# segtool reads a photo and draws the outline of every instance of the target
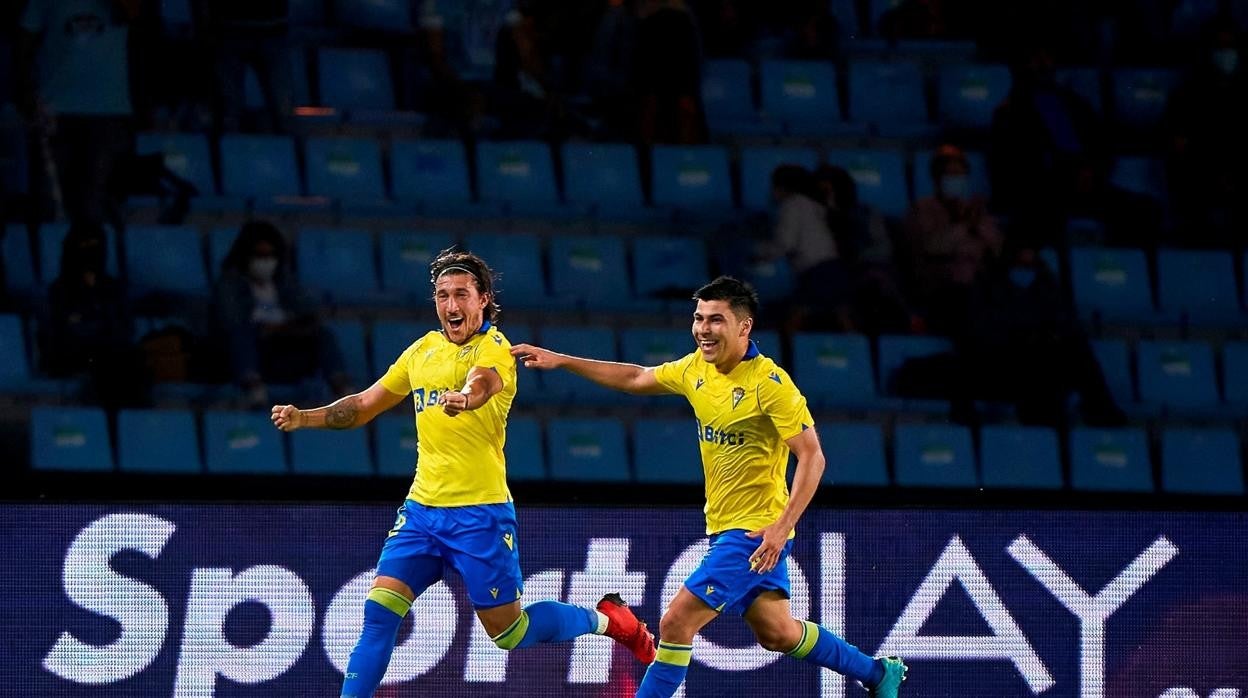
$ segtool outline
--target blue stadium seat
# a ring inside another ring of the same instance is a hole
[[[1161,406],[1172,412],[1217,412],[1219,405],[1212,348],[1203,342],[1155,341],[1144,340],[1137,345],[1137,352],[1140,398],[1146,404]]]
[[[591,208],[600,218],[632,220],[659,220],[663,215],[662,211],[645,206],[636,151],[632,145],[603,143],[567,143],[562,146],[565,200],[573,206]]]
[[[36,470],[62,470],[104,472],[112,471],[114,464],[106,415],[102,409],[91,407],[63,407],[35,406],[30,411],[30,466]]]
[[[16,224],[7,224],[3,230],[2,248],[0,248],[0,259],[4,264],[3,273],[7,289],[11,294],[26,296],[34,293],[36,286],[36,271],[28,231],[24,225]]]
[[[542,389],[542,377],[543,371],[526,368],[517,362],[516,395],[513,405],[517,407],[522,406],[527,406],[545,405],[547,401]],[[522,343],[537,344],[537,337],[534,328],[527,324],[514,322],[505,318],[503,323],[499,324],[499,330],[512,346]]]
[[[541,346],[558,352],[570,352],[591,358],[609,361],[618,361],[615,333],[609,328],[577,326],[573,327],[547,326],[540,331]],[[623,403],[633,398],[597,385],[587,380],[564,370],[543,372],[541,379],[544,391],[554,401],[569,401],[575,404],[600,404]]]
[[[1131,156],[1121,156],[1116,158],[1110,176],[1111,184],[1133,193],[1149,196],[1158,201],[1166,201],[1167,187],[1164,164],[1159,158]]]
[[[909,199],[904,158],[902,152],[878,150],[834,150],[827,153],[827,163],[846,169],[857,185],[860,202],[876,207],[887,216],[903,216],[909,205]]]
[[[537,419],[530,417],[513,417],[508,420],[506,441],[504,447],[508,479],[514,481],[543,481],[547,479],[547,472],[544,453],[541,424]]]
[[[1156,126],[1161,120],[1171,92],[1181,79],[1179,71],[1172,69],[1150,68],[1116,68],[1112,74],[1114,107],[1118,123],[1131,128],[1146,129]]]
[[[238,228],[229,228],[221,227],[212,229],[207,233],[208,269],[210,278],[214,281],[218,279],[222,270],[222,266],[229,250],[237,238],[240,231]]]
[[[1075,305],[1081,317],[1087,319],[1099,315],[1103,321],[1128,323],[1154,321],[1155,315],[1147,263],[1143,250],[1136,249],[1072,248],[1070,255],[1070,271]]]
[[[946,487],[976,487],[978,482],[973,445],[969,431],[966,427],[945,425],[903,424],[896,427],[894,438],[896,481],[900,486]]]
[[[294,142],[289,136],[226,134],[220,140],[221,162],[221,181],[223,194],[238,197],[261,197],[296,196],[302,194],[301,178],[297,162]]]
[[[335,17],[348,26],[402,34],[412,30],[412,4],[407,0],[334,0],[336,12]]]
[[[452,233],[439,231],[384,230],[379,235],[381,262],[381,284],[387,291],[401,293],[408,297],[424,299],[429,297],[429,265],[439,252],[456,244],[458,239]]]
[[[700,214],[725,216],[732,214],[733,204],[727,151],[718,145],[684,146],[657,145],[652,152],[652,200],[655,205],[693,211]]]
[[[194,413],[184,410],[146,410],[124,409],[118,412],[117,421],[118,465],[122,471],[159,473],[198,474],[202,471],[198,434]]]
[[[678,307],[682,311],[690,311],[694,303],[690,300],[693,291],[709,279],[708,259],[702,240],[688,237],[660,237],[646,236],[632,238],[633,287],[638,298],[666,298],[671,302],[669,307]]]
[[[296,265],[300,280],[307,289],[319,291],[335,302],[365,302],[377,299],[379,287],[374,246],[372,235],[364,230],[305,228],[300,232],[295,249]]]
[[[787,260],[781,259],[753,262],[744,269],[742,275],[746,281],[753,285],[759,296],[763,306],[767,307],[773,303],[781,303],[787,300],[793,292],[795,279],[792,269]]]
[[[412,478],[417,462],[417,451],[418,437],[413,416],[410,409],[401,414],[395,413],[382,414],[374,420],[375,442],[379,475]],[[509,440],[512,432],[509,428]]]
[[[436,328],[436,324],[425,324],[412,322],[380,321],[373,325],[371,335],[372,376],[380,378],[408,347],[430,331]]]
[[[291,448],[292,472],[298,475],[334,475],[367,476],[373,473],[366,430],[362,429],[346,430],[302,430],[291,433]]]
[[[1170,493],[1241,495],[1245,493],[1243,469],[1240,456],[1240,441],[1234,432],[1228,429],[1168,429],[1163,433],[1161,453],[1163,490]]]
[[[934,154],[934,150],[926,149],[914,153],[914,195],[916,199],[934,195],[934,184],[930,174],[931,160]],[[982,152],[976,151],[964,151],[970,165],[969,181],[971,192],[986,197],[990,195],[990,187],[986,155]]]
[[[793,338],[793,378],[811,403],[821,407],[866,408],[877,404],[876,390],[869,343],[866,336],[854,334],[796,333]]]
[[[621,361],[646,366],[656,366],[662,363],[678,360],[696,349],[693,337],[688,329],[680,328],[630,328],[620,331]]]
[[[894,373],[909,359],[933,355],[953,350],[951,341],[942,337],[895,335],[881,335],[879,339],[878,373],[877,380],[883,394],[891,392],[890,383]]]
[[[549,250],[551,292],[555,298],[573,301],[588,309],[626,310],[661,309],[661,303],[652,299],[634,299],[631,294],[624,241],[620,236],[604,235],[561,235],[551,238]]]
[[[232,474],[282,474],[288,471],[281,433],[275,429],[267,415],[256,412],[206,411],[203,418],[205,462],[209,473]]]
[[[831,0],[828,4],[828,11],[836,19],[840,32],[840,39],[844,41],[858,35],[861,27],[855,0]]]
[[[303,48],[296,46],[288,49],[292,96],[295,105],[305,105],[312,104],[311,94],[308,76],[308,66]],[[251,66],[246,66],[244,74],[244,106],[249,110],[258,111],[266,108],[266,100],[260,80],[256,72]],[[303,119],[308,117],[298,117]]]
[[[896,8],[902,4],[903,0],[868,0],[866,7],[868,14],[868,26],[871,33],[877,36],[881,34],[881,21],[885,13]]]
[[[1158,287],[1161,311],[1169,318],[1183,319],[1192,325],[1242,326],[1245,322],[1245,315],[1240,307],[1233,260],[1230,252],[1164,249],[1158,252]]]
[[[1101,89],[1101,77],[1098,69],[1093,67],[1067,67],[1057,69],[1055,75],[1057,82],[1085,100],[1093,110],[1099,113],[1103,113],[1104,102]]]
[[[740,175],[742,204],[744,208],[753,211],[766,211],[772,206],[772,192],[771,179],[773,171],[780,165],[788,164],[799,165],[812,171],[818,164],[818,155],[813,149],[794,147],[746,147],[741,150]]]
[[[991,123],[993,112],[1006,96],[1011,86],[1011,77],[1008,69],[1005,65],[969,64],[947,64],[941,67],[938,79],[938,112],[941,123],[948,126],[978,129],[987,128]]]
[[[1153,492],[1152,468],[1145,433],[1139,429],[1107,429],[1073,428],[1070,435],[1071,469],[1071,485],[1079,490]]]
[[[126,229],[124,237],[128,290],[132,297],[139,297],[154,291],[175,293],[189,296],[206,297],[210,292],[199,231],[191,226],[155,226],[131,226]]]
[[[387,198],[383,174],[379,144],[371,138],[313,137],[306,141],[306,164],[309,195],[322,196],[343,200],[347,204],[382,204]]]
[[[382,49],[318,48],[317,64],[319,96],[321,105],[344,110],[393,110],[395,106],[395,96],[388,58]]]
[[[714,133],[727,134],[738,136],[777,136],[782,133],[783,125],[779,120],[762,118],[755,106],[751,85],[751,71],[748,62],[740,59],[718,59],[706,61],[702,72],[701,95],[709,129]]]
[[[983,483],[984,487],[1058,489],[1062,487],[1061,463],[1057,435],[1052,429],[1040,427],[1012,426],[985,426],[981,431],[981,460]]]
[[[927,135],[936,128],[928,122],[921,65],[914,61],[857,60],[849,63],[849,109],[851,120],[857,123],[871,124],[879,135],[891,137],[907,137]]]
[[[1136,403],[1136,394],[1128,347],[1124,340],[1110,339],[1101,339],[1092,341],[1093,351],[1104,375],[1111,393],[1117,403],[1124,408]]]
[[[1238,341],[1224,343],[1222,347],[1223,363],[1223,389],[1226,402],[1242,412],[1248,410],[1248,342]]]
[[[778,361],[782,359],[782,345],[779,332],[774,330],[760,330],[754,329],[750,335],[751,339],[757,346],[760,352],[765,355]]]
[[[783,120],[789,135],[831,135],[837,132],[843,118],[837,91],[835,68],[831,62],[768,59],[760,63],[760,78],[762,111],[763,117]]]
[[[821,422],[816,418],[818,433],[827,455],[827,465],[822,478],[823,483],[836,486],[885,486],[889,484],[882,433],[879,425],[870,423]]]
[[[552,298],[546,291],[546,275],[543,269],[541,243],[538,236],[526,233],[510,232],[506,233],[470,233],[465,239],[466,249],[481,256],[499,276],[495,286],[501,304],[506,307],[541,308],[572,304],[571,299]]]
[[[141,133],[136,136],[136,152],[141,155],[159,153],[163,153],[165,166],[175,174],[193,184],[201,197],[210,197],[216,194],[216,188],[208,139],[204,134],[184,133]]]
[[[577,419],[555,418],[548,423],[547,432],[550,455],[550,469],[552,479],[559,481],[590,482],[625,482],[630,480],[628,455],[624,428],[618,420],[606,418],[594,419]]]
[[[348,375],[357,384],[363,386],[370,385],[379,375],[374,376],[369,368],[364,326],[360,321],[339,318],[326,322],[326,326],[332,334],[343,357]]]
[[[477,209],[472,203],[469,168],[463,142],[455,140],[394,140],[391,146],[390,159],[392,178],[392,194],[396,200],[411,204],[419,204],[426,213],[468,214]]]
[[[68,223],[42,223],[37,232],[39,277],[44,285],[49,285],[59,276],[61,263],[62,243],[69,229]],[[118,247],[118,236],[111,226],[104,226],[107,243],[106,254],[106,270],[115,277],[120,277],[117,251]]]
[[[704,477],[700,454],[699,442],[695,437],[696,423],[689,419],[661,419],[650,418],[635,420],[632,426],[632,443],[637,480],[641,483],[654,484],[702,484]]]
[[[0,390],[19,392],[24,391],[31,381],[31,373],[26,344],[23,323],[20,316],[13,314],[0,314],[0,355],[5,358],[0,363]]]
[[[509,211],[553,215],[562,211],[549,145],[538,141],[514,141],[510,142],[482,142],[477,145],[476,158],[479,193],[481,201],[506,205]]]

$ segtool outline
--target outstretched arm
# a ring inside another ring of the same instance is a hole
[[[400,403],[407,396],[390,392],[378,381],[362,392],[346,396],[326,406],[313,409],[302,410],[292,405],[276,405],[272,408],[271,419],[278,429],[289,432],[302,428],[348,429],[364,425],[381,413]]]
[[[671,392],[657,381],[653,367],[644,367],[634,364],[603,361],[562,354],[528,344],[517,344],[512,347],[511,353],[519,358],[525,367],[549,370],[562,368],[605,387],[633,394],[644,395],[667,394]]]

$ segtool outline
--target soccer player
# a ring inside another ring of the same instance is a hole
[[[516,392],[516,366],[507,340],[493,323],[499,311],[493,290],[493,273],[484,260],[470,253],[446,250],[431,263],[431,280],[440,330],[431,331],[410,345],[372,387],[313,410],[282,404],[272,408],[272,422],[282,431],[310,428],[346,429],[360,426],[412,395],[418,431],[418,465],[413,484],[381,551],[375,580],[365,602],[363,629],[350,658],[341,694],[342,698],[371,697],[381,681],[396,642],[399,625],[416,597],[452,568],[461,575],[480,622],[498,647],[507,650],[569,640],[588,633],[604,634],[626,646],[645,665],[655,658],[654,638],[617,594],[608,594],[592,609],[546,600],[521,608],[522,585],[515,511],[505,478],[504,446],[507,415]]]
[[[685,678],[696,633],[723,612],[742,615],[762,647],[836,671],[862,683],[875,696],[896,696],[908,668],[897,658],[873,659],[819,625],[791,617],[787,563],[796,524],[812,498],[826,463],[805,399],[784,371],[749,339],[759,301],[752,287],[731,277],[720,277],[697,290],[692,329],[697,349],[681,359],[651,367],[570,356],[521,343],[510,350],[529,368],[565,369],[609,388],[641,395],[674,393],[684,396],[694,409],[705,478],[707,534],[712,537],[709,552],[676,595],[661,620],[658,656],[648,669],[636,696],[648,698],[673,696]],[[798,458],[791,496],[787,490],[785,475],[790,449]]]

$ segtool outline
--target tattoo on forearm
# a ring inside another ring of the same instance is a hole
[[[346,429],[354,426],[358,416],[358,409],[352,398],[348,398],[339,401],[330,406],[327,411],[325,418],[325,424],[327,428],[334,429]]]

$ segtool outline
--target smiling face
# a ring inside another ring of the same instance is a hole
[[[448,340],[455,344],[463,344],[481,329],[484,318],[484,311],[489,302],[489,295],[480,293],[475,277],[467,273],[457,272],[449,272],[438,277],[435,284],[434,300],[437,313],[444,333]]]
[[[729,302],[725,300],[698,300],[692,326],[692,333],[704,361],[714,364],[721,373],[727,373],[741,361],[749,346],[749,333],[752,327],[753,319],[749,317],[739,317],[733,310]]]

